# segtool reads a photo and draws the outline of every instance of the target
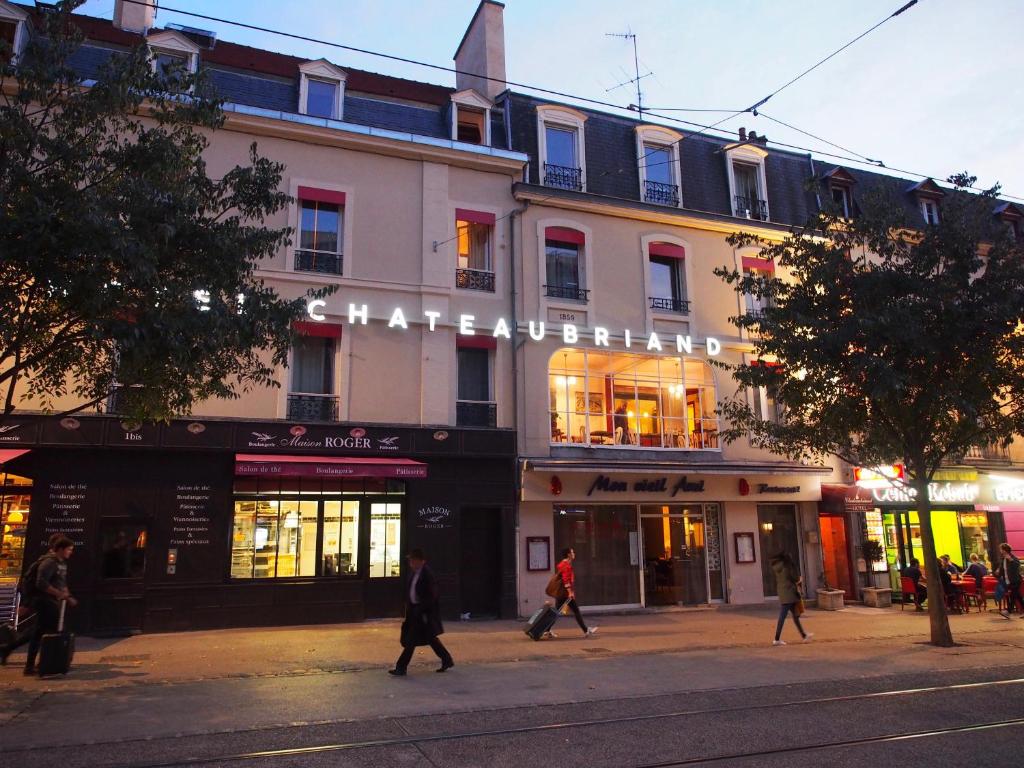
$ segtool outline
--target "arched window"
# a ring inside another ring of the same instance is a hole
[[[552,356],[549,363],[549,409],[552,443],[634,448],[719,449],[717,406],[713,371],[705,361],[688,357],[668,357],[563,348]]]

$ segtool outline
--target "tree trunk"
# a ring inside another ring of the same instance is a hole
[[[955,644],[952,636],[945,605],[945,598],[934,541],[931,517],[931,505],[928,495],[928,480],[922,466],[921,470],[914,469],[914,477],[913,486],[917,492],[916,503],[919,519],[924,562],[922,563],[927,581],[927,597],[931,644],[942,647],[950,647]]]

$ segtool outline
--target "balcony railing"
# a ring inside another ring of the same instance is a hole
[[[645,202],[655,204],[679,207],[679,188],[677,185],[651,181],[645,181]]]
[[[287,409],[287,418],[292,421],[302,421],[323,422],[338,421],[338,397],[334,395],[298,393],[288,394]]]
[[[686,300],[674,298],[649,297],[650,305],[650,309],[687,314],[690,312],[690,302]]]
[[[544,285],[546,297],[565,299],[574,301],[585,302],[589,301],[589,290],[576,287],[564,286]]]
[[[766,201],[758,198],[743,196],[734,196],[734,212],[737,217],[768,221],[768,207]]]
[[[495,289],[495,274],[491,271],[458,268],[456,272],[456,287],[462,289],[476,290],[494,293]]]
[[[974,461],[1004,463],[1010,463],[1011,459],[1008,447],[1005,447],[994,444],[989,444],[980,446],[974,446],[970,448],[964,457],[964,461]]]
[[[457,410],[456,416],[457,426],[478,427],[496,427],[496,403],[485,401],[470,401],[460,400],[456,402]]]
[[[580,191],[582,190],[582,169],[580,168],[555,165],[548,163],[544,163],[544,175],[543,182],[544,186]]]
[[[305,250],[296,250],[295,255],[295,270],[299,271],[338,275],[342,275],[343,258],[341,254],[334,254]]]

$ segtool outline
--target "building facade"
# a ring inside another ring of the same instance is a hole
[[[775,147],[751,131],[731,141],[531,96],[506,87],[502,4],[482,0],[455,52],[456,88],[409,81],[233,44],[196,29],[155,26],[155,8],[117,1],[113,21],[76,15],[86,39],[74,62],[86,80],[111,56],[145,43],[158,66],[202,67],[225,101],[226,126],[210,136],[209,171],[214,177],[247,160],[250,144],[287,167],[282,185],[294,201],[270,226],[291,226],[295,242],[260,267],[259,277],[287,298],[329,284],[339,291],[309,304],[279,388],[254,391],[237,400],[201,402],[187,418],[156,426],[119,419],[118,391],[95,413],[48,417],[26,399],[0,433],[0,587],[8,590],[55,530],[76,539],[72,587],[84,600],[75,620],[82,631],[108,632],[336,621],[398,614],[405,550],[423,546],[439,575],[445,616],[516,616],[534,612],[561,549],[576,549],[580,600],[587,609],[757,603],[776,599],[768,558],[783,550],[799,562],[809,589],[838,586],[854,599],[864,585],[887,583],[921,549],[912,500],[855,484],[854,467],[787,462],[741,441],[723,443],[718,408],[727,398],[742,397],[766,420],[782,417],[771,391],[741,391],[718,363],[755,362],[753,338],[729,319],[763,310],[761,298],[739,295],[713,273],[716,268],[786,274],[754,248],[732,248],[725,239],[738,230],[776,241],[827,205],[853,217],[862,191],[883,184],[893,189],[924,226],[941,214],[942,188],[833,165]],[[1024,547],[1024,479],[1015,446],[976,451],[937,488],[939,544],[961,559],[1007,539]],[[18,50],[32,33],[34,9],[0,0],[0,33]],[[866,563],[861,544],[869,538],[884,543],[885,562]],[[1016,229],[1024,212],[1004,203],[992,215]]]

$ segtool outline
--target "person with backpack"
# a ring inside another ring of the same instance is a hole
[[[68,606],[74,607],[78,603],[67,588],[68,561],[74,550],[74,542],[63,534],[53,534],[49,540],[49,551],[30,566],[19,586],[23,601],[34,606],[37,616],[36,627],[29,643],[27,659],[24,674],[34,676],[37,672],[35,664],[41,641],[44,635],[57,632],[60,618],[60,603],[66,600]]]

